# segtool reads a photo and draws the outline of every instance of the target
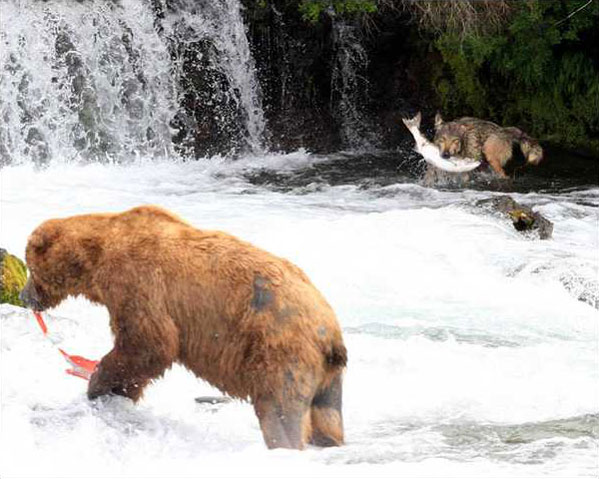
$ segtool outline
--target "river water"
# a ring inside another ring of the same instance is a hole
[[[120,397],[92,403],[85,398],[86,382],[64,374],[65,364],[55,348],[43,338],[28,311],[0,304],[0,474],[1,478],[295,477],[596,477],[599,473],[599,182],[596,164],[554,153],[537,169],[515,169],[516,181],[505,185],[486,177],[461,189],[451,185],[428,188],[419,182],[423,169],[413,151],[316,155],[303,151],[286,154],[265,153],[268,133],[259,84],[239,0],[85,2],[0,0],[0,245],[22,258],[29,233],[45,219],[92,212],[119,211],[150,202],[168,208],[200,228],[225,230],[300,265],[337,311],[350,356],[343,389],[346,444],[341,448],[267,451],[251,406],[237,401],[215,407],[196,403],[193,398],[220,393],[177,365],[151,387],[137,406]],[[52,336],[68,352],[99,360],[112,346],[106,310],[80,299],[69,299],[46,316]],[[358,107],[360,68],[365,68],[359,39],[339,23],[335,83],[347,146],[372,147]],[[507,192],[555,222],[553,239],[545,241],[516,232],[506,219],[476,206],[477,201]],[[191,148],[202,151],[237,151],[237,158],[215,157],[191,161]]]
[[[476,201],[499,194],[495,185],[484,181],[464,189],[431,189],[420,185],[413,155],[396,152],[384,155],[315,155],[302,151],[289,154],[263,154],[233,160],[219,157],[196,161],[143,159],[121,164],[53,161],[41,168],[25,161],[0,169],[2,246],[22,257],[30,230],[47,218],[99,211],[116,211],[151,202],[170,209],[201,228],[226,230],[301,266],[337,311],[350,356],[344,384],[344,409],[347,444],[341,448],[267,451],[251,406],[240,401],[213,407],[194,403],[194,397],[219,393],[177,365],[150,388],[137,406],[119,397],[93,404],[85,398],[85,381],[64,374],[65,365],[54,347],[43,338],[28,311],[1,305],[1,477],[200,477],[204,476],[289,477],[536,477],[540,476],[595,477],[599,471],[599,316],[598,312],[599,252],[598,222],[599,192],[595,176],[536,176],[512,186],[514,198],[536,208],[555,224],[553,239],[544,241],[517,233],[505,219],[475,207]],[[49,329],[67,352],[98,359],[112,347],[106,311],[81,299],[70,299],[47,315]]]

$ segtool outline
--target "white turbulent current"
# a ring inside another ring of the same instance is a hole
[[[117,211],[149,202],[169,208],[199,227],[227,230],[301,266],[334,307],[343,327],[350,358],[344,382],[344,412],[347,444],[340,448],[267,451],[251,406],[240,401],[213,407],[194,403],[194,397],[219,393],[178,366],[149,388],[145,397],[137,406],[119,397],[92,404],[85,397],[86,382],[64,374],[65,365],[51,344],[45,341],[28,311],[1,305],[1,477],[15,477],[291,477],[539,477],[592,477],[598,474],[599,370],[597,293],[599,241],[597,227],[599,188],[514,196],[520,201],[534,205],[555,224],[554,238],[545,242],[519,234],[503,219],[474,209],[471,203],[494,193],[467,191],[443,192],[404,182],[378,187],[311,185],[282,193],[250,182],[247,175],[264,169],[285,173],[334,160],[300,153],[243,158],[235,162],[217,158],[192,162],[139,160],[127,165],[52,163],[42,170],[26,163],[1,169],[1,246],[22,256],[29,231],[46,218],[98,211]],[[48,327],[68,352],[98,359],[112,347],[105,309],[73,298],[48,313]]]

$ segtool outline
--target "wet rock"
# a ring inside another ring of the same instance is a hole
[[[10,254],[5,250],[0,247],[0,303],[6,303],[18,306],[24,306],[18,297],[27,280],[27,270],[25,264],[18,258]]]
[[[539,213],[526,206],[519,204],[512,197],[505,195],[504,195],[478,201],[476,205],[502,214],[508,217],[512,221],[514,228],[518,231],[537,231],[540,239],[547,239],[551,238],[553,230],[553,223],[545,218]]]

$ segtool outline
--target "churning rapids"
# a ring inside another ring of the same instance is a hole
[[[178,366],[149,388],[137,406],[119,397],[91,403],[85,396],[86,382],[64,374],[65,364],[54,347],[42,337],[29,311],[6,305],[0,306],[1,346],[0,379],[1,390],[0,471],[1,478],[224,477],[370,477],[427,476],[458,477],[597,476],[599,439],[599,241],[598,232],[599,190],[594,179],[534,176],[514,185],[514,198],[537,209],[555,224],[553,239],[542,241],[516,232],[504,219],[476,208],[476,201],[498,194],[485,182],[465,191],[422,187],[412,167],[416,160],[413,153],[313,155],[301,150],[288,154],[261,153],[265,126],[251,57],[237,0],[180,1],[181,15],[165,15],[159,30],[145,0],[75,2],[2,0],[0,19],[0,160],[1,246],[22,258],[28,234],[44,219],[90,212],[117,211],[147,203],[165,206],[201,228],[225,230],[300,265],[335,308],[343,329],[350,358],[344,384],[344,413],[347,444],[341,448],[267,451],[251,406],[238,401],[212,407],[194,402],[194,397],[219,393]],[[228,105],[217,124],[242,126],[231,131],[238,151],[253,151],[234,160],[222,156],[184,162],[173,143],[173,117],[192,131],[200,127],[179,106],[188,93],[178,54],[186,45],[210,43],[207,67],[224,87],[219,105]],[[81,299],[70,299],[47,315],[49,329],[66,351],[99,360],[112,346],[106,311]]]
[[[366,178],[359,184],[332,182],[323,172],[338,171],[350,158],[320,157],[300,152],[229,160],[215,158],[193,162],[139,161],[129,165],[55,164],[40,170],[28,164],[2,169],[2,246],[22,255],[28,233],[43,219],[92,211],[116,211],[144,203],[163,204],[200,227],[226,230],[299,264],[332,303],[342,323],[349,352],[344,399],[347,445],[341,448],[270,452],[265,449],[251,406],[238,402],[213,407],[194,403],[194,397],[219,393],[177,366],[148,390],[145,399],[136,406],[119,398],[92,404],[85,397],[85,381],[65,375],[63,361],[26,311],[5,305],[0,310],[2,330],[2,477],[196,477],[200,475],[337,475],[345,477],[408,474],[430,476],[591,476],[597,469],[598,413],[597,214],[599,190],[591,188],[515,195],[520,202],[538,204],[541,212],[555,222],[554,238],[546,242],[521,236],[500,218],[473,209],[473,201],[494,194],[486,191],[436,191],[399,176],[384,186]],[[97,359],[111,348],[106,311],[80,300],[69,300],[49,315],[49,326],[67,351]],[[287,178],[287,190],[273,189],[263,177]],[[313,175],[310,182],[291,181]]]

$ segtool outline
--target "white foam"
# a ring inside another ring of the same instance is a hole
[[[325,187],[303,194],[281,194],[250,184],[243,175],[254,169],[287,169],[327,160],[301,152],[290,155],[274,155],[231,162],[221,159],[182,163],[138,161],[128,165],[78,165],[61,163],[40,170],[24,164],[0,170],[2,246],[22,256],[29,231],[46,218],[98,211],[116,211],[151,202],[171,209],[200,227],[226,230],[299,264],[332,303],[345,330],[349,356],[344,395],[347,445],[336,450],[311,448],[303,452],[265,450],[251,405],[236,402],[215,408],[194,404],[193,397],[219,393],[177,366],[147,391],[146,397],[138,406],[118,398],[93,406],[85,397],[85,381],[64,374],[65,364],[50,343],[44,340],[28,313],[11,307],[0,306],[1,335],[2,477],[136,477],[259,476],[396,477],[400,475],[470,477],[490,476],[592,475],[596,438],[559,436],[516,445],[492,441],[491,435],[454,444],[440,426],[469,428],[540,422],[597,413],[599,372],[597,310],[576,298],[559,279],[566,271],[597,275],[596,208],[575,204],[576,194],[536,196],[545,214],[556,222],[554,240],[542,241],[522,237],[500,218],[457,206],[489,194],[469,192],[437,192],[414,185],[392,185],[382,197],[351,186]],[[69,353],[98,358],[112,347],[106,310],[74,298],[49,313],[48,325]]]

